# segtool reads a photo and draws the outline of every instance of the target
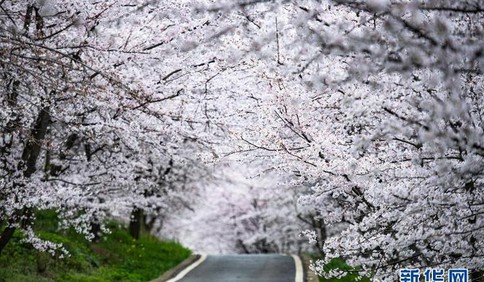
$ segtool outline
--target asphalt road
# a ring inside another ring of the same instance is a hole
[[[295,282],[296,276],[296,267],[294,257],[283,255],[272,254],[270,255],[231,255],[209,256],[199,265],[176,282]]]

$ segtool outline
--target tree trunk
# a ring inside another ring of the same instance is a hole
[[[19,164],[19,169],[23,170],[24,177],[29,178],[36,170],[37,161],[41,151],[43,141],[47,132],[48,126],[50,123],[50,111],[49,107],[43,107],[40,111],[30,133],[30,137],[25,146],[22,155],[22,160]],[[25,208],[19,211],[11,218],[9,223],[15,222],[16,220],[20,221],[22,226],[24,227],[30,224],[30,222],[32,211]],[[0,236],[0,254],[12,237],[16,229],[13,225],[7,223],[7,225]]]
[[[130,220],[129,228],[129,232],[132,238],[136,240],[138,240],[139,239],[144,215],[143,210],[138,208],[134,208],[131,213]]]
[[[1,255],[2,251],[13,236],[14,232],[15,232],[15,228],[7,225],[0,236],[0,253]]]
[[[480,270],[471,270],[470,281],[480,282],[484,282],[484,271]]]
[[[91,229],[90,231],[94,236],[92,241],[98,243],[100,241],[101,229],[101,225],[97,222],[91,222]]]
[[[143,224],[144,230],[150,233],[151,233],[154,227],[157,218],[155,216],[151,216],[145,215],[144,217]]]
[[[241,239],[238,239],[236,242],[236,246],[241,248],[245,254],[249,254],[250,253],[249,251]]]
[[[325,254],[323,250],[325,242],[327,238],[327,232],[326,225],[323,219],[317,219],[313,217],[313,226],[317,228],[319,235],[318,233],[318,237],[319,237],[317,242],[318,250],[320,254],[324,259],[325,255]]]
[[[36,171],[36,164],[41,151],[42,143],[45,137],[50,120],[49,107],[42,108],[32,129],[31,135],[23,151],[22,156],[22,161],[19,167],[24,170],[24,176],[28,178]]]

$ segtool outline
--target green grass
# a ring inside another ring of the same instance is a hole
[[[71,231],[57,232],[57,219],[54,212],[42,212],[37,215],[35,230],[39,237],[58,243],[62,243],[69,252],[71,257],[63,258],[53,257],[49,254],[35,251],[30,245],[21,242],[22,237],[20,233],[15,233],[14,237],[0,255],[0,282],[6,281],[10,282],[39,281],[131,281],[150,281],[181,262],[192,253],[175,242],[162,242],[147,233],[142,234],[139,240],[133,240],[125,228],[114,222],[108,224],[112,233],[102,238],[99,243],[88,242],[83,236]]]
[[[367,277],[362,278],[359,280],[357,280],[358,276],[354,271],[358,269],[356,268],[351,266],[346,263],[343,259],[337,258],[336,259],[332,259],[329,263],[324,266],[323,268],[325,272],[329,272],[331,270],[341,270],[348,273],[346,275],[340,278],[333,278],[327,279],[323,277],[319,277],[319,281],[322,282],[352,282],[356,281],[365,282],[370,282],[371,280]],[[317,259],[317,257],[313,257],[313,259]]]

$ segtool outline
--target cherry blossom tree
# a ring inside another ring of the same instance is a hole
[[[279,92],[287,94],[279,101],[277,114],[283,131],[273,133],[281,147],[259,146],[253,142],[252,146],[263,150],[284,153],[289,160],[284,167],[293,167],[313,183],[313,193],[301,198],[301,204],[313,209],[329,224],[344,223],[346,227],[343,232],[329,239],[324,246],[325,258],[314,265],[319,274],[334,276],[345,275],[339,272],[325,273],[324,265],[334,257],[342,257],[351,264],[362,268],[356,272],[384,280],[393,280],[397,270],[404,267],[465,267],[476,270],[482,269],[483,218],[482,213],[482,96],[482,3],[475,1],[308,1],[283,2],[267,5],[256,2],[227,3],[231,10],[244,12],[250,18],[267,22],[273,19],[272,36],[260,40],[272,50],[275,73],[280,73]],[[308,85],[306,92],[294,90],[304,83]]]
[[[144,209],[155,214],[163,207],[168,207],[173,199],[181,199],[180,194],[196,174],[197,166],[188,154],[196,147],[171,126],[174,118],[151,106],[177,98],[184,89],[170,93],[170,89],[148,91],[149,81],[144,84],[135,79],[136,68],[114,71],[119,67],[137,60],[149,60],[144,52],[151,48],[135,45],[148,42],[138,42],[127,34],[122,45],[113,41],[116,21],[125,20],[132,23],[130,16],[148,13],[144,4],[133,5],[116,1],[91,3],[87,1],[65,2],[46,1],[8,2],[3,1],[1,19],[2,84],[1,107],[1,174],[0,221],[2,229],[0,237],[0,250],[4,248],[17,228],[26,235],[26,240],[41,250],[55,246],[35,237],[32,227],[37,210],[54,209],[58,212],[62,227],[72,226],[89,238],[95,238],[98,231],[104,230],[103,220],[107,215],[129,214],[130,210]]]

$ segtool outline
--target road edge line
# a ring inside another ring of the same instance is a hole
[[[168,280],[165,282],[175,282],[181,279],[185,276],[191,271],[201,264],[207,257],[206,255],[201,255],[199,259],[187,267],[176,275],[175,277]]]
[[[304,275],[304,271],[300,257],[296,255],[290,255],[293,257],[295,264],[295,269],[296,267],[295,274],[295,282],[304,282],[303,279]]]

